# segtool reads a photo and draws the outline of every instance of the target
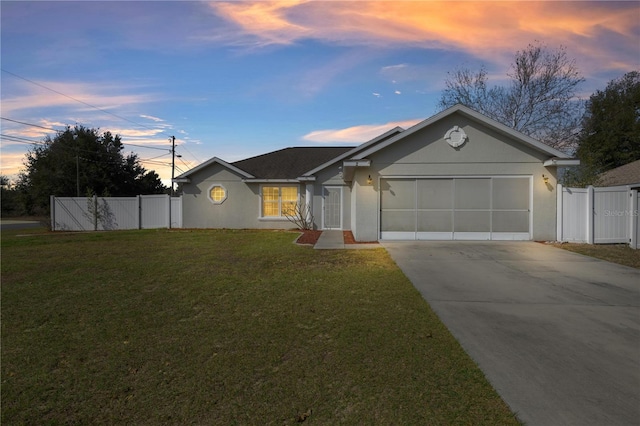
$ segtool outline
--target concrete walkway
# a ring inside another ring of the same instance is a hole
[[[529,426],[544,425],[640,425],[640,270],[611,263],[534,242],[383,242],[384,247],[471,357],[476,361],[494,387],[519,418]]]
[[[314,249],[365,249],[382,248],[381,244],[344,244],[343,230],[324,230],[314,246]]]

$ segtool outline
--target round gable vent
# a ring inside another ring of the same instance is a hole
[[[459,128],[459,126],[455,126],[448,130],[445,135],[445,139],[449,145],[455,148],[462,146],[468,139],[468,137],[464,131],[464,130]]]

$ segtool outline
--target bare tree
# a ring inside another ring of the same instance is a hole
[[[284,216],[291,222],[296,225],[297,228],[301,230],[309,230],[313,229],[313,224],[314,220],[313,215],[311,210],[311,206],[298,202],[291,208],[283,212]]]
[[[483,65],[477,72],[462,68],[449,73],[438,106],[442,110],[459,103],[467,106],[489,117],[555,148],[569,152],[575,150],[584,104],[576,94],[577,88],[584,80],[574,61],[568,58],[564,46],[552,51],[539,43],[531,44],[524,50],[516,52],[514,61],[507,76],[511,82],[505,86],[488,87],[488,73]]]

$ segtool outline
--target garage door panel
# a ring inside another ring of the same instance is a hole
[[[491,179],[454,179],[454,205],[455,209],[489,209],[491,204]]]
[[[495,178],[493,181],[493,209],[502,210],[508,209],[523,210],[527,210],[529,205],[529,200],[530,186],[528,178]]]
[[[454,211],[454,232],[491,232],[491,227],[490,221],[491,219],[491,212],[487,211]]]
[[[416,182],[416,194],[417,198],[416,205],[418,209],[452,209],[453,205],[453,179],[423,179]]]
[[[386,231],[403,232],[415,232],[415,220],[416,215],[415,211],[385,211],[381,218],[381,229],[384,233]]]
[[[451,211],[418,211],[417,216],[417,232],[453,232],[452,215]]]
[[[381,193],[381,202],[385,209],[415,209],[415,199],[416,195],[415,191],[416,183],[415,179],[407,180],[387,180]]]
[[[503,211],[505,212],[497,211],[492,212],[493,232],[513,232],[520,233],[529,231],[529,211]]]

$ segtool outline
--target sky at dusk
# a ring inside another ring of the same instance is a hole
[[[77,124],[121,135],[126,153],[135,152],[148,170],[156,170],[167,185],[171,175],[170,136],[176,136],[176,175],[214,156],[230,162],[290,146],[357,145],[399,125],[406,128],[434,114],[448,72],[464,66],[475,70],[484,64],[493,83],[503,84],[515,53],[537,40],[552,49],[563,46],[587,80],[580,87],[580,96],[586,99],[596,90],[605,88],[608,81],[640,67],[640,2],[472,1],[457,2],[417,1],[306,1],[287,0],[270,2],[112,1],[1,1],[1,173],[14,179],[23,165],[24,154],[45,136]]]

